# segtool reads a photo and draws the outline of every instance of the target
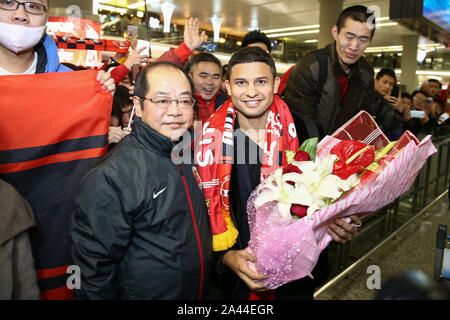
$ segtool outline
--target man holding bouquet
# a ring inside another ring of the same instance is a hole
[[[273,291],[269,291],[258,281],[266,277],[248,268],[248,262],[255,262],[255,257],[245,250],[250,239],[250,233],[247,215],[247,199],[260,182],[275,171],[279,167],[287,164],[284,150],[295,150],[299,148],[296,125],[286,104],[276,94],[280,80],[276,75],[275,63],[268,53],[257,47],[247,47],[236,52],[229,61],[226,85],[228,93],[231,97],[205,124],[195,154],[210,215],[210,219],[213,236],[213,248],[217,253],[217,275],[214,280],[216,285],[220,290],[221,298],[246,299],[258,299],[268,297],[278,299],[312,299],[317,282],[309,277],[284,285]],[[350,241],[357,231],[356,226],[337,218],[329,227],[328,232],[334,240],[343,243]],[[316,280],[328,269],[327,256],[323,254],[312,273]],[[356,216],[352,216],[352,222],[358,226],[362,221]]]

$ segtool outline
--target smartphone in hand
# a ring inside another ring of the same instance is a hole
[[[410,113],[411,118],[415,118],[422,119],[425,117],[425,111],[413,110],[411,110]]]

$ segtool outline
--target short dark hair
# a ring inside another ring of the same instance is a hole
[[[417,94],[422,94],[426,97],[429,97],[428,93],[422,90],[415,90],[411,95],[412,100]]]
[[[410,99],[412,102],[412,97],[409,93],[405,92],[402,92],[401,95],[402,100],[404,98]]]
[[[229,81],[233,67],[238,64],[246,63],[261,62],[266,64],[269,66],[274,79],[276,76],[276,67],[274,59],[266,51],[259,47],[252,46],[250,47],[246,47],[239,50],[232,55],[230,59],[228,65],[227,74],[227,78]]]
[[[385,75],[387,75],[391,77],[396,81],[397,81],[396,75],[393,69],[387,68],[383,68],[377,73],[376,78],[376,80],[378,80]]]
[[[122,108],[133,104],[132,100],[130,98],[131,96],[128,88],[122,85],[116,85],[116,89],[114,93],[112,108],[112,115],[114,116],[118,116],[120,120],[120,118],[122,113]]]
[[[338,32],[344,27],[347,19],[350,18],[353,20],[363,23],[371,20],[372,25],[371,28],[372,29],[371,36],[372,39],[374,35],[376,23],[374,14],[371,10],[364,6],[358,5],[348,7],[341,12],[337,20],[336,24]]]
[[[171,68],[178,70],[185,75],[189,82],[191,90],[192,97],[194,97],[194,85],[192,79],[177,65],[171,62],[165,61],[158,61],[150,64],[140,71],[136,78],[134,92],[134,96],[140,98],[141,107],[144,108],[144,98],[148,92],[150,88],[149,84],[147,80],[147,75],[155,69],[162,67]]]
[[[249,32],[244,36],[244,37],[242,41],[242,48],[244,48],[251,44],[256,43],[261,43],[265,44],[268,49],[268,50],[270,54],[272,50],[271,45],[270,39],[266,36],[267,35],[259,30],[254,30]]]
[[[442,90],[442,83],[436,79],[428,79],[427,83],[428,82],[433,82],[438,83],[439,86]]]
[[[225,76],[227,75],[228,65],[229,64],[226,64],[222,66],[222,75],[226,75]]]
[[[190,70],[192,71],[195,66],[201,62],[209,62],[217,64],[219,68],[221,71],[222,73],[222,65],[219,59],[212,54],[207,52],[201,52],[197,54],[196,54],[193,59],[190,66]]]

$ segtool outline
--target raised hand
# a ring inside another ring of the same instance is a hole
[[[130,71],[134,65],[147,64],[149,60],[149,56],[146,54],[140,54],[145,50],[149,48],[143,47],[138,50],[131,51],[127,58],[124,64]]]
[[[199,30],[200,24],[197,18],[195,18],[195,19],[191,17],[192,18],[186,19],[184,31],[184,41],[191,51],[197,49],[202,45],[205,40],[205,35],[206,35],[205,31],[204,31],[200,33]]]

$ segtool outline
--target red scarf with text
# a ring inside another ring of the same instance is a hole
[[[207,206],[209,212],[211,228],[213,236],[213,251],[219,251],[225,250],[233,246],[239,234],[230,217],[229,203],[230,179],[234,155],[234,128],[237,111],[230,100],[227,100],[203,126],[200,139],[196,147],[195,157],[201,178]],[[267,118],[261,170],[261,181],[265,179],[279,167],[287,164],[284,150],[298,150],[299,146],[295,126],[290,111],[282,99],[275,95]]]

